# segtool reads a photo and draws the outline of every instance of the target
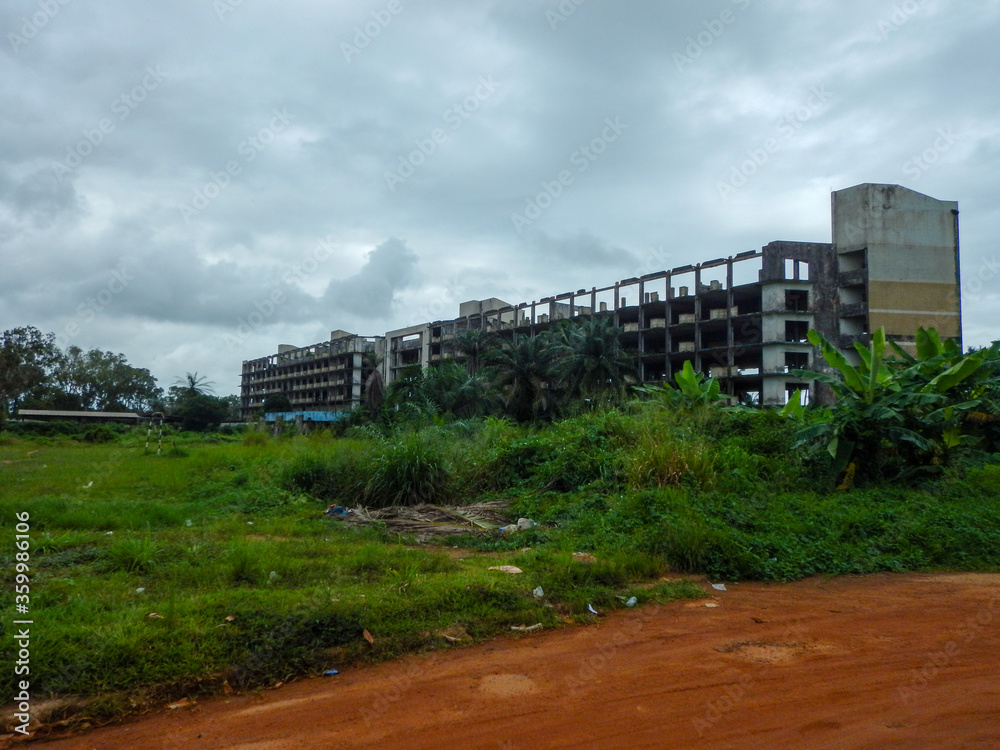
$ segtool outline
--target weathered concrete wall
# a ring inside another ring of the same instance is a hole
[[[867,248],[868,311],[871,330],[884,326],[889,336],[912,338],[918,326],[935,327],[942,336],[961,338],[959,276],[958,203],[953,201],[941,201],[897,185],[864,184],[832,193],[834,245],[838,256]]]

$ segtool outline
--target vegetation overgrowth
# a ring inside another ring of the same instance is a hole
[[[649,387],[629,400],[622,384],[594,366],[554,389],[525,377],[506,380],[516,420],[479,414],[475,373],[448,368],[405,378],[386,389],[384,404],[327,432],[274,437],[254,427],[227,434],[179,433],[169,426],[162,453],[145,449],[146,429],[22,424],[0,436],[0,513],[10,529],[17,513],[29,513],[33,695],[89,697],[81,716],[106,719],[160,700],[267,685],[345,665],[486,638],[520,625],[556,626],[620,606],[632,595],[642,602],[701,595],[698,587],[672,574],[702,574],[713,580],[789,580],[810,575],[941,569],[1000,570],[1000,446],[997,441],[997,347],[965,355],[923,331],[916,352],[888,357],[878,334],[855,367],[817,341],[838,378],[818,373],[841,396],[833,407],[802,406],[796,398],[781,412],[727,405],[716,383],[687,367],[676,375],[679,388]],[[510,518],[531,517],[537,525],[515,534],[481,533],[421,546],[378,525],[352,529],[322,513],[327,506],[458,505],[505,500]],[[575,410],[548,400],[561,389],[579,402]],[[520,567],[520,576],[488,569],[501,564]],[[3,562],[14,567],[14,544],[6,542]],[[498,356],[469,344],[485,363]],[[556,357],[573,362],[570,343]],[[13,642],[7,641],[0,657],[12,657]],[[2,686],[13,691],[12,672]]]

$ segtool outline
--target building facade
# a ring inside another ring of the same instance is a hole
[[[725,394],[763,405],[782,405],[797,388],[810,395],[811,384],[793,376],[794,369],[825,369],[806,336],[814,328],[853,358],[853,343],[868,343],[871,331],[884,326],[889,337],[905,347],[912,346],[917,327],[935,327],[941,336],[961,340],[958,222],[957,202],[937,200],[900,186],[865,184],[832,193],[832,243],[774,241],[758,250],[622,280],[605,287],[578,290],[514,305],[495,298],[462,303],[456,319],[422,323],[363,340],[380,358],[384,380],[389,383],[407,366],[431,367],[443,361],[463,357],[457,341],[468,330],[531,337],[562,321],[591,316],[609,316],[622,331],[622,345],[634,352],[641,381],[648,383],[669,382],[688,360],[696,370],[719,379]],[[317,387],[317,371],[307,369],[322,345],[284,351],[297,354],[278,368],[281,354],[244,363],[243,398],[245,417],[263,400],[253,386],[266,383],[274,392],[300,387],[296,409],[330,408],[336,411],[353,408],[361,399],[360,359],[348,391]]]
[[[295,412],[320,412],[330,414],[351,411],[361,403],[364,380],[369,366],[365,356],[376,357],[381,355],[383,336],[363,337],[340,330],[331,332],[330,340],[305,347],[279,345],[277,354],[243,362],[241,385],[241,413],[244,420],[261,415],[265,400],[270,396],[286,395]]]

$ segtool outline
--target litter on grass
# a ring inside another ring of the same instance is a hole
[[[727,589],[725,585],[720,583],[718,584],[711,584],[713,589],[715,589],[721,591],[726,591]]]
[[[487,569],[490,570],[494,570],[510,574],[520,574],[524,572],[521,569],[515,566],[507,565],[502,565],[500,566],[492,566]]]
[[[334,676],[339,674],[339,671],[336,669],[329,669],[323,673],[323,676]]]
[[[517,523],[508,525],[500,528],[499,532],[506,534],[514,533],[531,529],[537,525],[535,521],[529,518],[522,518],[524,517],[518,519]]]

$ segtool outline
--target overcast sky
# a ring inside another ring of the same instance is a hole
[[[758,248],[774,239],[830,242],[830,191],[865,182],[896,183],[960,205],[965,343],[982,345],[998,337],[1000,264],[1000,0],[868,0],[385,0],[367,1],[165,0],[151,4],[115,0],[3,0],[0,14],[0,330],[26,324],[56,333],[61,344],[121,352],[167,387],[187,371],[208,375],[220,395],[238,392],[241,362],[275,352],[279,343],[306,345],[327,339],[333,328],[371,335],[413,323],[456,316],[459,301],[495,296],[514,303]]]

